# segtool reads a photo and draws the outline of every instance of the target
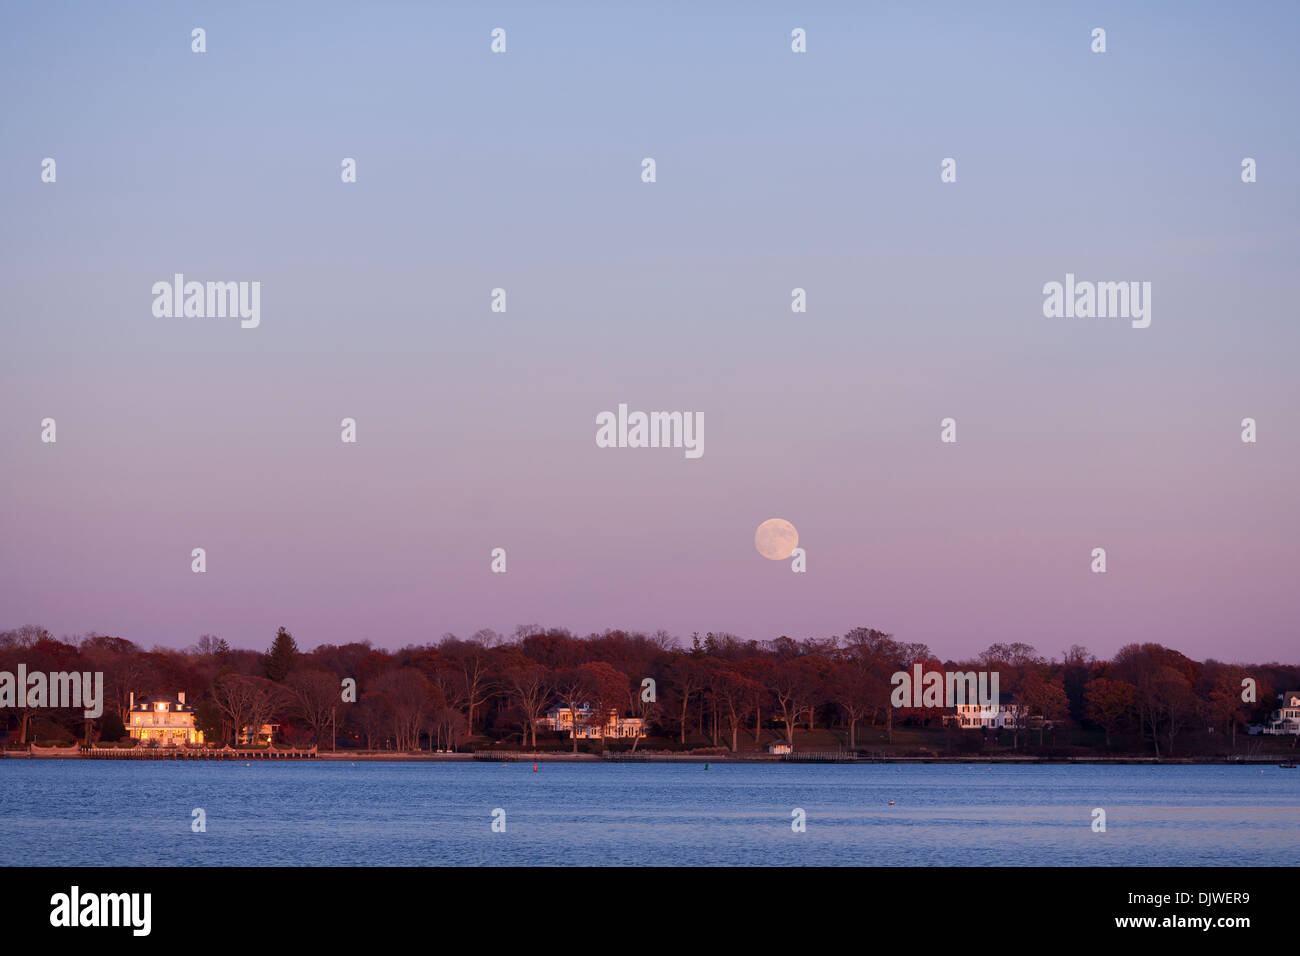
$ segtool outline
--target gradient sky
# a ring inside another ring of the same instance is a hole
[[[282,623],[305,645],[366,639],[387,647],[533,622],[586,632],[611,627],[806,637],[871,625],[955,658],[1013,639],[1052,655],[1077,642],[1106,657],[1129,641],[1160,640],[1198,658],[1295,661],[1299,592],[1297,317],[1299,10],[1294,4],[801,4],[561,4],[23,4],[0,9],[0,475],[0,628],[35,622],[63,635],[95,630],[178,648],[212,632],[238,646],[265,647]],[[260,280],[262,326],[244,331],[235,320],[154,318],[150,286],[178,271],[191,280]],[[1152,281],[1151,328],[1113,319],[1044,319],[1041,287],[1072,271],[1081,279]],[[618,406],[705,413],[705,454],[595,447],[595,415]],[[809,555],[806,575],[755,553],[753,530],[769,516],[792,520]],[[339,442],[342,417],[358,419],[359,444]],[[958,419],[958,444],[939,443],[942,417]],[[489,552],[507,548],[508,574],[489,573]],[[508,30],[508,54],[491,55],[489,31]],[[1107,548],[1109,573],[1090,573],[1090,550]],[[1240,183],[1241,157],[1258,160],[1258,183]],[[342,157],[358,159],[357,184],[339,182]],[[488,311],[494,286],[508,289],[509,312]],[[207,548],[208,573],[190,573],[191,548]],[[1239,441],[1244,416],[1258,419],[1258,444]],[[945,156],[958,159],[957,184],[938,182]],[[640,182],[641,157],[657,159],[658,183]],[[793,287],[808,289],[808,313],[790,313]],[[808,30],[808,53],[789,52],[793,27]],[[193,26],[206,28],[208,53],[189,52]],[[44,156],[58,160],[57,184],[39,182]],[[39,442],[45,416],[58,420],[58,444]],[[1094,26],[1107,29],[1108,53],[1089,52]]]

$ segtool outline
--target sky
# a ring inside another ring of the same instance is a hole
[[[522,625],[806,638],[872,626],[957,659],[1000,641],[1024,641],[1048,656],[1080,643],[1102,657],[1133,641],[1160,641],[1197,658],[1294,661],[1300,615],[1295,270],[1300,246],[1294,4],[954,3],[516,4],[5,3],[0,13],[0,317],[0,628],[39,623],[56,634],[107,633],[178,648],[208,633],[260,649],[285,625],[303,647],[365,639],[385,648]],[[261,324],[246,330],[236,318],[155,317],[152,285],[180,272],[190,281],[260,281]],[[596,416],[623,403],[633,410],[702,412],[705,452],[596,446]],[[1070,273],[1082,280],[1151,282],[1151,320],[1045,317],[1043,286]],[[795,525],[808,570],[758,555],[753,533],[769,517]],[[357,442],[340,441],[342,418],[357,420]],[[492,549],[506,549],[507,573],[491,572]],[[1257,420],[1257,442],[1240,441],[1244,417]],[[1242,183],[1242,158],[1256,159],[1257,182]],[[792,29],[806,30],[807,53],[791,52]],[[807,312],[791,312],[792,289],[806,289]],[[340,181],[343,158],[356,159],[356,183]],[[206,30],[206,53],[191,52],[192,28]],[[507,311],[490,310],[492,289],[506,289]],[[939,441],[946,417],[956,419],[956,443]],[[41,182],[43,158],[56,159],[56,182]],[[939,180],[946,157],[956,159],[957,182]],[[1106,53],[1091,52],[1095,27],[1106,29]],[[506,53],[489,49],[496,27],[506,30]]]

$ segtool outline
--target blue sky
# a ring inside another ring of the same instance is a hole
[[[208,631],[257,647],[284,622],[307,644],[366,637],[387,645],[518,623],[809,636],[874,625],[956,656],[1013,638],[1052,652],[1077,641],[1109,653],[1128,640],[1160,639],[1200,656],[1283,656],[1295,643],[1297,353],[1296,6],[1288,4],[824,4],[558,4],[8,4],[0,12],[0,78],[12,92],[0,123],[0,461],[0,627],[36,621],[63,633],[96,629],[178,646]],[[594,448],[594,415],[618,406],[704,411],[708,445],[700,461]],[[149,287],[178,271],[193,279],[262,282],[262,326],[153,317]],[[1065,275],[1153,282],[1153,324],[1043,318],[1041,286]],[[756,556],[752,529],[773,515],[794,521],[810,554],[807,576]],[[211,571],[192,576],[188,552],[207,541]],[[1096,544],[1112,553],[1107,577],[1086,572]],[[959,444],[939,446],[938,420],[958,418]],[[342,416],[359,419],[359,445],[338,444]],[[507,576],[486,572],[493,546],[512,554]],[[39,444],[37,422],[58,419],[58,446]],[[1258,419],[1261,442],[1243,447],[1238,422]],[[508,313],[487,311],[492,287],[508,289]],[[339,183],[341,158],[358,159],[358,183]],[[508,54],[489,53],[490,29],[507,29]],[[957,158],[958,183],[939,184],[940,160]],[[808,289],[808,314],[789,312],[793,287]],[[1258,160],[1259,182],[1240,182],[1242,156]],[[39,182],[43,156],[58,160],[57,184]],[[807,29],[808,53],[789,52],[793,27]],[[639,182],[643,156],[657,159],[658,182]],[[192,27],[207,30],[207,53],[190,53]],[[1108,31],[1105,55],[1088,50],[1096,26]]]

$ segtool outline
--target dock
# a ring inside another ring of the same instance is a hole
[[[86,759],[131,760],[200,760],[235,761],[300,760],[316,758],[318,750],[314,747],[308,750],[251,749],[247,750],[228,748],[186,748],[178,747],[138,748],[111,748],[83,747],[75,756]]]

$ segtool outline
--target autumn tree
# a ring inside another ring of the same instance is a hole
[[[588,690],[592,714],[592,724],[599,732],[602,750],[605,746],[606,729],[612,715],[616,720],[621,716],[620,708],[624,700],[629,679],[626,675],[602,660],[583,664],[580,668],[584,675],[584,682]]]
[[[1043,735],[1047,723],[1064,719],[1069,714],[1069,702],[1061,679],[1051,679],[1035,668],[1027,673],[1022,683],[1021,701],[1030,720],[1037,720],[1039,732],[1039,746],[1043,746]]]
[[[1232,751],[1236,749],[1236,733],[1239,724],[1244,725],[1253,705],[1242,700],[1244,681],[1248,676],[1244,668],[1207,660],[1204,673],[1206,706],[1212,718],[1230,735]]]
[[[1160,757],[1160,737],[1164,735],[1170,749],[1179,730],[1195,717],[1198,708],[1192,690],[1199,678],[1200,667],[1180,653],[1156,643],[1126,645],[1116,655],[1111,670],[1116,677],[1127,681],[1135,687],[1135,706],[1143,732],[1149,728],[1156,758]]]
[[[1111,745],[1111,734],[1119,730],[1133,711],[1135,698],[1135,689],[1133,685],[1125,681],[1104,677],[1097,677],[1087,683],[1084,690],[1085,712],[1087,719],[1102,727],[1105,733],[1105,744],[1108,749]]]
[[[1167,665],[1160,668],[1153,677],[1151,689],[1158,707],[1163,717],[1167,738],[1167,753],[1173,755],[1175,737],[1182,729],[1200,719],[1202,712],[1201,704],[1194,695],[1191,684],[1186,675],[1176,667]]]

